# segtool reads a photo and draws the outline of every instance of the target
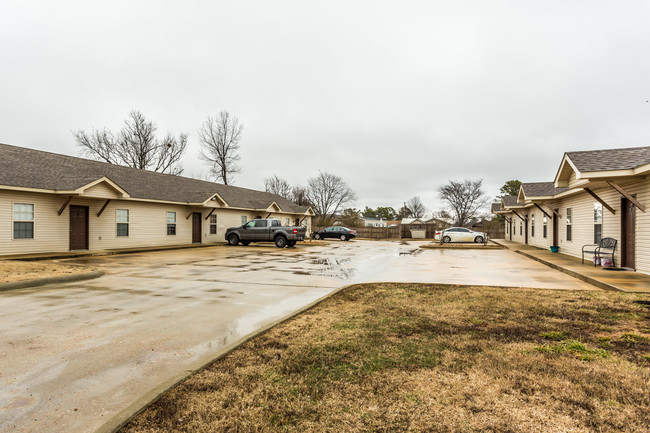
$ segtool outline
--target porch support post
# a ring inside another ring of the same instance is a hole
[[[212,209],[206,217],[205,220],[208,220],[211,215],[213,214],[216,209],[217,208],[212,208]]]
[[[588,188],[582,188],[595,199],[599,202],[607,209],[613,214],[615,214],[616,213],[614,209],[610,206],[602,199],[590,189]]]
[[[645,212],[646,208],[646,207],[635,199],[632,195],[628,193],[621,187],[616,183],[613,181],[607,181],[608,184],[617,191],[628,200],[633,203],[633,204],[643,212]]]
[[[107,200],[104,204],[100,210],[97,214],[97,217],[100,217],[108,205],[111,201],[111,199],[107,199]]]
[[[72,200],[73,196],[69,196],[68,198],[63,205],[59,210],[58,212],[58,216],[60,216],[64,211],[70,202]]]
[[[194,213],[194,209],[193,207],[188,215],[187,214],[186,220],[190,220],[189,219],[192,215]]]
[[[538,209],[542,211],[544,215],[548,218],[551,218],[551,216],[540,206],[536,203],[533,203]]]
[[[270,213],[264,218],[267,219],[268,219],[272,213]]]

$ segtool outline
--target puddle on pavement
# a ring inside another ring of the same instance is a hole
[[[406,255],[412,256],[416,256],[422,253],[423,250],[419,248],[415,248],[417,249],[408,250],[404,251],[404,250],[399,251],[399,256],[408,256]]]

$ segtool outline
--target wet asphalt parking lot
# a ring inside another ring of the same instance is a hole
[[[345,285],[366,282],[413,282],[593,290],[589,285],[507,250],[427,250],[418,248],[423,242],[356,241],[347,242],[335,241],[326,246],[304,246],[281,250],[266,244],[232,247],[222,246],[148,253],[82,258],[70,260],[97,267],[106,272],[105,276],[94,280],[0,293],[0,432],[92,432],[154,388],[180,374],[228,345]]]

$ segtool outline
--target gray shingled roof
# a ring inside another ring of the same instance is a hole
[[[582,172],[599,171],[632,169],[644,165],[650,164],[650,146],[643,147],[585,151],[566,152],[566,154],[578,170]]]
[[[499,202],[495,203],[492,203],[491,206],[491,212],[493,213],[501,210],[501,203]]]
[[[209,199],[216,193],[226,201],[229,206],[252,209],[266,209],[275,201],[284,212],[304,213],[308,208],[303,206],[299,206],[280,196],[264,192],[177,176],[126,167],[69,156],[8,145],[0,143],[0,185],[62,191],[74,190],[103,177],[107,178],[122,188],[133,198],[157,200],[184,203],[201,203]]]
[[[517,196],[511,195],[506,195],[508,196],[503,196],[502,198],[504,206],[516,206],[520,204],[517,201]]]
[[[568,188],[557,188],[554,186],[554,182],[536,182],[534,183],[522,183],[521,187],[522,187],[526,196],[529,197],[553,196],[560,193],[568,190]]]

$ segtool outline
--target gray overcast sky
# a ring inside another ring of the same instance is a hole
[[[493,197],[505,180],[551,181],[564,151],[648,145],[650,137],[650,1],[626,1],[303,1],[208,1],[160,2],[126,1],[97,2],[5,1],[0,4],[0,142],[73,155],[78,153],[71,131],[105,126],[116,131],[133,108],[157,122],[160,132],[190,133],[190,143],[184,162],[186,176],[208,172],[198,158],[197,130],[206,117],[227,109],[245,124],[241,152],[243,171],[235,180],[236,185],[263,190],[263,178],[277,173],[293,184],[303,184],[320,170],[341,175],[359,196],[356,207],[386,205],[397,207],[417,194],[431,210],[441,207],[436,188],[450,179],[483,178],[488,196]]]

